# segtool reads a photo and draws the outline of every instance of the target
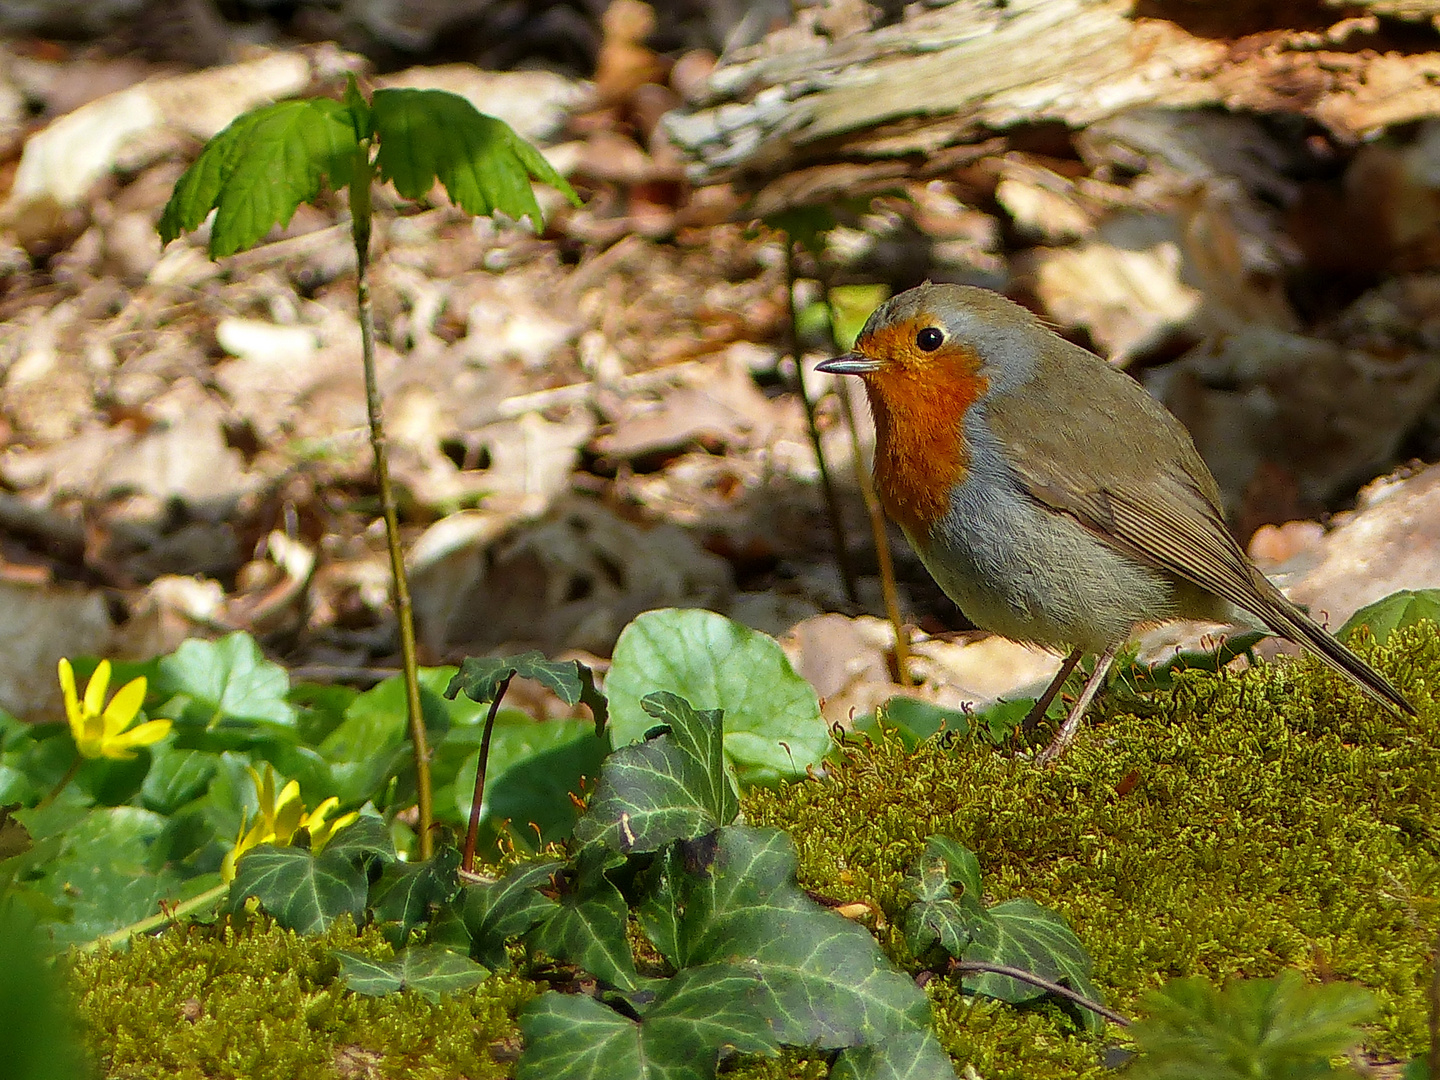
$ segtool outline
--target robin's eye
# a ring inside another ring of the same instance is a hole
[[[916,344],[919,349],[928,352],[936,350],[944,342],[944,333],[937,327],[927,327],[920,330],[916,336]]]

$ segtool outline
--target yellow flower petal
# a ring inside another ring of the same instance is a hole
[[[67,718],[73,732],[77,731],[83,720],[76,689],[73,668],[67,658],[61,658],[58,663],[58,676],[62,692]]]
[[[87,684],[83,705],[84,713],[87,718],[101,715],[102,710],[111,675],[111,666],[109,660],[101,660]]]
[[[129,759],[134,757],[133,748],[150,745],[165,737],[172,729],[172,720],[163,719],[146,722],[120,734],[104,739],[103,756],[118,759]]]
[[[143,703],[147,688],[147,681],[143,676],[129,682],[117,692],[106,707],[103,714],[105,735],[110,738],[119,734],[135,719]]]

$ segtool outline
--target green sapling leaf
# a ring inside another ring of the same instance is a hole
[[[371,105],[373,129],[380,142],[376,164],[382,179],[392,182],[401,196],[415,201],[426,196],[438,179],[454,204],[469,213],[488,216],[497,210],[517,220],[528,216],[537,229],[543,227],[543,217],[531,187],[530,178],[552,185],[576,206],[581,203],[573,189],[541,155],[501,120],[480,113],[466,98],[443,90],[392,88],[375,91]]]
[[[180,178],[158,224],[161,238],[166,245],[184,232],[198,228],[212,209],[217,210],[208,249],[212,258],[223,257],[255,245],[274,225],[286,226],[300,203],[314,201],[325,182],[337,190],[350,184],[358,143],[354,116],[345,104],[324,98],[277,102],[242,115],[209,142],[197,160]]]

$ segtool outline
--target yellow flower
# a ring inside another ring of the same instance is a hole
[[[147,683],[144,677],[134,679],[119,690],[108,704],[104,704],[111,674],[111,666],[108,660],[102,660],[89,680],[82,703],[77,694],[73,668],[67,659],[61,658],[58,665],[58,673],[69,725],[79,753],[87,758],[133,759],[135,748],[155,743],[169,733],[173,724],[169,719],[148,721],[126,731],[139,712],[146,693]]]
[[[309,832],[311,851],[318,852],[336,832],[356,820],[359,814],[353,811],[327,823],[326,818],[339,804],[339,799],[333,796],[326,799],[308,814],[300,797],[298,782],[292,780],[276,795],[274,769],[267,764],[263,778],[255,768],[248,766],[259,804],[257,816],[252,824],[247,815],[243,817],[236,843],[223,860],[221,870],[222,880],[228,882],[234,879],[238,859],[254,847],[267,843],[283,846],[290,844],[298,831],[303,828]]]

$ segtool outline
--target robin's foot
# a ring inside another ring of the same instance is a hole
[[[1093,671],[1087,680],[1079,697],[1052,742],[1036,755],[1036,765],[1048,764],[1064,752],[1075,739],[1084,715],[1107,676],[1121,643],[1116,643],[1108,648],[1097,660]]]
[[[1052,682],[1037,701],[1025,718],[1020,727],[1021,732],[1028,733],[1035,731],[1053,700],[1083,656],[1081,648],[1076,648],[1066,657]]]

